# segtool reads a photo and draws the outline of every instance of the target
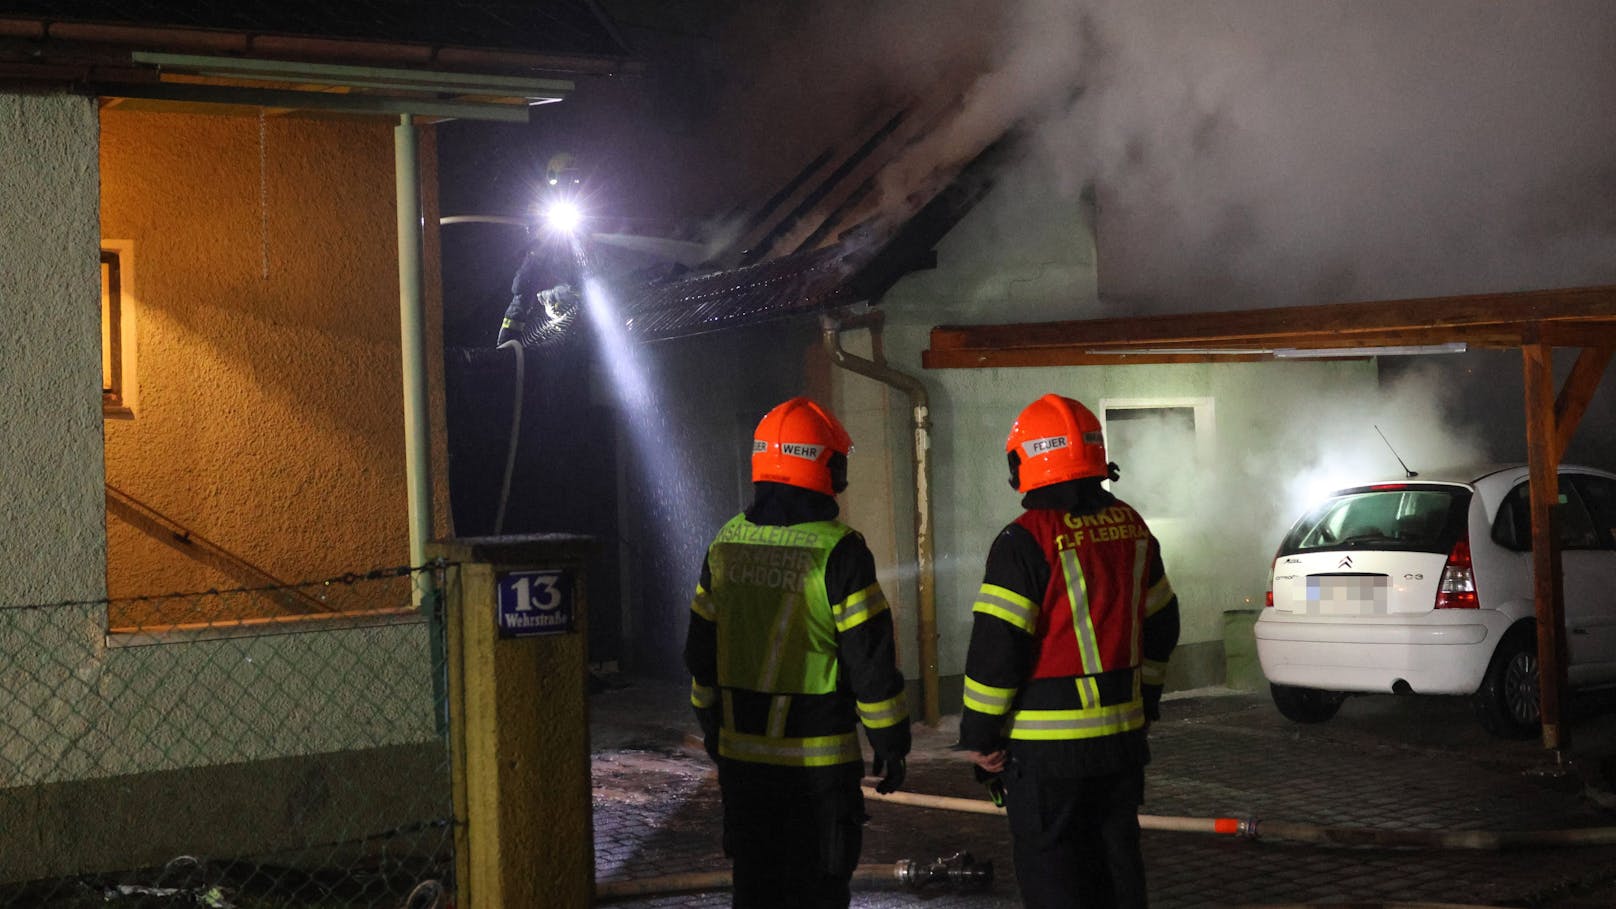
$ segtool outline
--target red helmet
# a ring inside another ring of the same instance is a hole
[[[1019,493],[1074,479],[1091,477],[1104,478],[1108,476],[1108,465],[1101,426],[1094,414],[1079,401],[1048,393],[1026,407],[1017,418],[1006,441],[1007,456],[1010,464],[1012,485]]]
[[[846,457],[851,449],[851,439],[842,425],[828,410],[806,397],[796,397],[776,406],[763,417],[755,431],[752,454],[752,481],[788,484],[829,495],[838,494],[846,485]]]

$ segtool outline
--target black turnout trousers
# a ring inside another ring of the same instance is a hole
[[[1014,865],[1024,904],[1028,909],[1138,909],[1148,906],[1137,809],[1143,803],[1144,768],[1139,766],[1106,775],[1082,777],[1051,774],[1017,763],[1005,773],[1005,803],[1012,835]]]
[[[724,816],[724,849],[733,862],[733,908],[738,909],[846,909],[850,903],[850,881],[862,848],[862,826],[866,819],[860,787],[864,766],[852,763],[822,768],[786,768],[720,759],[719,777]]]

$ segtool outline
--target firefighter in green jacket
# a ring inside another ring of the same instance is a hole
[[[896,666],[892,615],[876,579],[874,559],[860,534],[838,521],[835,495],[845,488],[850,439],[838,420],[819,404],[800,396],[775,407],[761,421],[754,435],[751,470],[756,494],[748,508],[725,525],[707,551],[693,603],[684,657],[692,678],[691,699],[718,770],[724,815],[724,850],[733,861],[734,907],[846,907],[862,844],[864,760],[856,729],[861,722],[872,748],[879,791],[890,792],[902,786],[911,739],[902,675]]]

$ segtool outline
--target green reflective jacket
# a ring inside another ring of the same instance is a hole
[[[837,625],[825,591],[825,568],[832,550],[852,530],[837,520],[782,526],[755,526],[739,514],[728,522],[707,552],[712,582],[708,592],[717,618],[717,680],[720,687],[745,689],[770,694],[830,694],[838,690]]]

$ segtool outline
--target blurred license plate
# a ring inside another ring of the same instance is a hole
[[[1308,613],[1320,615],[1378,615],[1388,613],[1388,578],[1383,575],[1317,575],[1307,577]]]

